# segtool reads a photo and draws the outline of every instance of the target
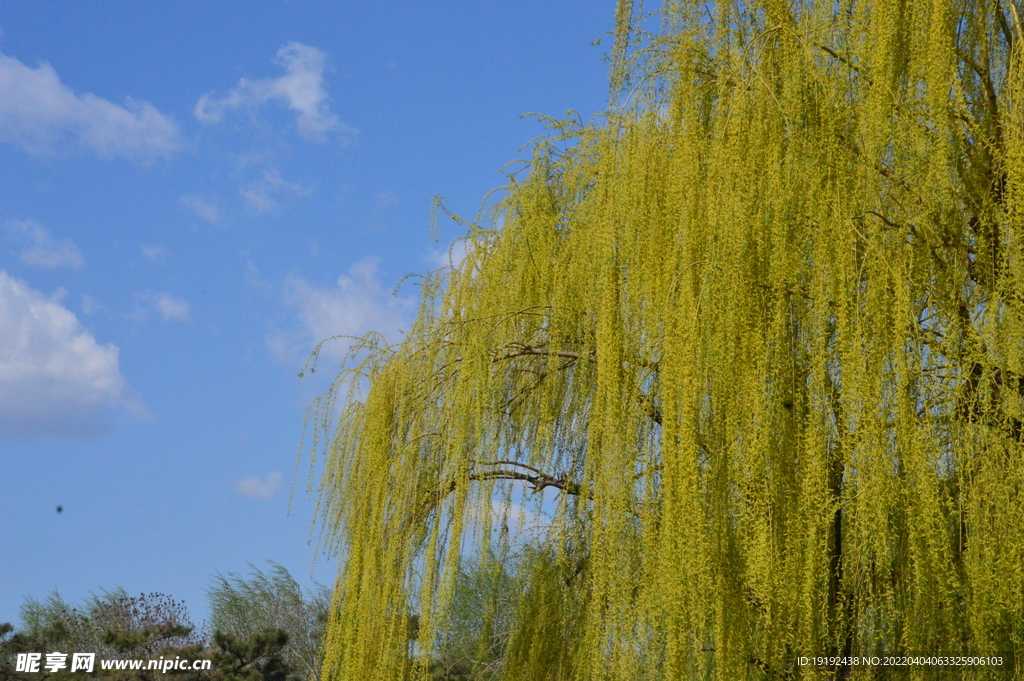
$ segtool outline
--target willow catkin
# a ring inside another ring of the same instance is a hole
[[[323,658],[325,679],[428,678],[442,673],[452,642],[480,633],[458,672],[496,680],[874,678],[871,667],[800,667],[800,655],[1001,654],[1005,666],[949,671],[952,678],[1009,678],[1024,635],[1024,418],[1021,200],[1024,172],[1018,9],[1003,2],[768,0],[743,4],[667,2],[661,35],[644,34],[630,2],[618,8],[611,110],[592,126],[559,120],[490,214],[491,226],[471,225],[463,262],[430,280],[419,319],[400,345],[371,351],[338,385],[369,384],[365,399],[351,401],[321,441],[326,458],[319,505],[326,543],[342,557]],[[455,636],[451,614],[467,564],[500,555],[513,567],[477,623]],[[502,526],[525,522],[532,489],[558,492],[543,530],[515,540]],[[902,668],[885,678],[923,678],[921,669]],[[323,402],[322,423],[334,412],[333,398]]]

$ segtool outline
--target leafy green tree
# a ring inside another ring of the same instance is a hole
[[[188,659],[205,657],[206,649],[204,633],[192,623],[184,604],[164,594],[154,593],[129,596],[122,588],[92,596],[79,605],[68,604],[55,591],[42,601],[30,598],[22,605],[20,630],[15,631],[11,624],[0,625],[0,678],[22,679],[75,678],[79,673],[71,673],[69,668],[52,673],[17,673],[13,664],[18,653],[94,653],[97,661],[94,675],[115,679],[151,679],[156,675],[151,671],[100,670],[98,661],[131,658],[157,658],[162,655],[176,655]]]
[[[95,653],[98,659],[155,659],[161,655],[194,660],[208,657],[212,663],[211,672],[158,671],[155,675],[179,678],[231,681],[283,681],[317,679],[321,639],[329,605],[329,593],[323,586],[304,593],[284,567],[271,562],[267,573],[253,567],[248,578],[235,574],[217,575],[209,590],[212,636],[193,624],[183,603],[163,594],[151,593],[133,597],[120,588],[94,595],[77,605],[68,603],[55,592],[42,601],[28,598],[22,607],[21,627],[16,631],[11,624],[0,624],[0,678],[42,680],[37,674],[15,674],[13,662],[17,653],[66,651]],[[105,670],[96,669],[94,674],[105,678],[151,679],[153,671]],[[75,677],[65,671],[43,676],[56,678]]]
[[[342,556],[325,649],[325,677],[366,680],[427,676],[443,645],[465,558],[487,554],[495,542],[493,508],[508,486],[558,490],[557,508],[516,599],[500,675],[504,679],[697,679],[874,678],[878,670],[864,666],[801,667],[797,656],[964,653],[1003,656],[1005,665],[944,670],[945,678],[1007,678],[1024,642],[1024,77],[1019,0],[756,0],[734,4],[668,0],[658,17],[645,17],[621,0],[610,57],[612,100],[607,115],[590,125],[558,120],[492,211],[468,226],[466,257],[458,267],[427,279],[422,312],[402,343],[388,348],[371,336],[353,349],[359,358],[315,407],[314,455],[325,457],[319,504],[327,545]],[[417,612],[418,639],[409,647],[408,612]],[[889,669],[885,678],[919,678],[920,670]]]
[[[266,572],[252,566],[248,577],[232,573],[225,576],[218,574],[207,591],[210,607],[210,625],[212,629],[239,640],[254,642],[263,632],[278,630],[285,631],[288,637],[281,654],[289,667],[306,679],[319,679],[321,643],[330,603],[329,591],[320,585],[306,593],[282,565],[268,561],[269,566]]]
[[[191,621],[184,603],[159,592],[131,596],[120,588],[114,590],[92,595],[79,605],[69,604],[55,591],[43,601],[30,598],[22,605],[19,635],[26,639],[71,648],[78,652],[90,652],[110,658],[152,656],[167,648],[181,648],[203,645],[203,632]]]
[[[436,681],[454,681],[475,678],[493,679],[500,677],[519,591],[521,564],[529,560],[528,553],[505,557],[495,556],[468,558],[461,566],[453,588],[451,613],[443,630],[438,633],[436,650],[431,663],[431,677]]]

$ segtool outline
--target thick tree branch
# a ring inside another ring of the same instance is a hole
[[[518,357],[539,356],[550,356],[575,360],[585,359],[590,363],[596,363],[597,359],[596,349],[588,353],[559,350],[549,350],[544,343],[536,346],[516,344],[508,345],[501,349],[507,351],[502,355],[499,350],[494,352],[493,363]],[[636,398],[644,412],[655,424],[662,425],[662,413],[651,394],[645,393],[638,388],[636,392]],[[635,354],[629,361],[634,364],[647,369],[655,373],[659,372],[660,365],[658,361],[649,360]],[[538,384],[546,377],[546,373],[539,376],[536,382],[531,386],[527,386],[522,389],[505,404],[506,408],[527,392]],[[557,368],[562,370],[575,363],[569,362]]]
[[[574,359],[585,359],[592,364],[597,362],[597,353],[596,349],[586,353],[566,350],[552,350],[547,348],[547,343],[536,345],[531,345],[511,343],[501,349],[508,351],[503,354],[495,350],[493,362],[497,362],[518,357],[529,356],[551,356]],[[633,364],[650,370],[658,373],[660,366],[658,361],[645,359],[638,354],[634,354],[627,361]]]
[[[862,73],[860,68],[850,60],[829,47],[821,44],[814,44],[820,49],[824,51],[832,57],[852,70],[852,71],[865,78],[866,83],[870,86],[874,85],[872,79],[868,76]]]
[[[1013,372],[995,368],[986,367],[978,362],[973,363],[963,384],[957,406],[957,417],[963,421],[994,426],[1017,442],[1024,441],[1024,421],[1018,418],[1005,416],[1002,407],[1002,391],[1005,386],[1024,398],[1024,379]],[[981,388],[987,383],[989,399],[986,404],[982,399]]]
[[[997,15],[999,26],[1008,47],[1008,52],[1012,54],[1014,41],[1013,33],[1004,13],[1000,1],[996,0],[995,9]],[[1012,6],[1013,1],[1013,0],[1009,0]],[[1012,8],[1015,12],[1015,8],[1011,7]]]
[[[558,350],[550,350],[542,346],[517,345],[513,344],[505,347],[516,347],[516,349],[494,358],[494,362],[525,356],[551,356],[576,359],[582,359],[586,358],[590,363],[596,363],[597,359],[595,350],[588,353]]]
[[[533,487],[532,492],[539,492],[548,487],[553,487],[572,495],[582,495],[582,489],[580,485],[569,480],[568,473],[563,473],[557,476],[544,473],[531,466],[513,461],[502,460],[490,462],[473,462],[474,465],[496,467],[494,470],[488,470],[469,473],[469,479],[477,481],[484,480],[518,480],[527,482]],[[526,473],[516,470],[510,470],[501,466],[510,466],[523,469],[531,473]]]

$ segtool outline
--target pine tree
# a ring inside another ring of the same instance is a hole
[[[1024,641],[1024,88],[1021,76],[1022,29],[1016,0],[757,0],[739,3],[669,2],[653,17],[622,0],[617,11],[609,111],[593,124],[556,120],[493,209],[467,226],[465,259],[426,282],[423,308],[405,341],[388,348],[372,336],[353,349],[360,358],[316,405],[314,455],[325,458],[319,505],[326,543],[342,557],[325,647],[325,679],[425,678],[443,641],[463,562],[524,551],[501,664],[477,665],[477,677],[509,679],[738,679],[877,678],[878,669],[853,665],[799,666],[798,656],[967,654],[1003,656],[1003,667],[946,668],[944,678],[1007,678]],[[557,491],[557,507],[543,535],[518,544],[500,529],[520,505],[512,489]],[[922,678],[922,669],[887,669],[884,678]],[[480,625],[481,650],[494,630]]]

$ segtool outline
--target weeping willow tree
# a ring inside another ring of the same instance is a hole
[[[477,677],[514,680],[877,678],[880,670],[857,665],[799,666],[800,655],[1001,654],[1004,665],[945,671],[949,678],[1009,678],[1024,644],[1024,89],[1021,76],[1022,29],[1016,0],[754,0],[738,3],[668,2],[653,19],[623,0],[616,15],[609,112],[591,125],[559,120],[490,212],[468,225],[465,259],[430,280],[416,324],[398,346],[364,340],[361,358],[318,404],[316,455],[324,458],[319,505],[327,544],[342,557],[325,647],[325,679],[427,678],[448,630],[453,596],[464,563],[522,551],[512,604],[501,610],[501,653],[471,670]],[[502,526],[553,491],[534,510],[551,516],[542,529],[518,543]],[[494,650],[495,623],[483,615],[477,627],[481,650]],[[923,678],[934,669],[889,668],[880,678]]]

